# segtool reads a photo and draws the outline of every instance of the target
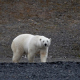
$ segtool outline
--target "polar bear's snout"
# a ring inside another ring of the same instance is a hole
[[[45,45],[46,46],[47,46],[46,42]]]
[[[46,47],[50,46],[46,43],[43,45]]]
[[[44,43],[44,47],[49,47],[49,43]]]

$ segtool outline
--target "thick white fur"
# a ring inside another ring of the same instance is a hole
[[[41,62],[46,62],[46,60],[48,56],[48,49],[50,45],[51,41],[52,40],[48,38],[43,36],[37,35],[26,34],[22,34],[20,35],[13,39],[15,40],[12,41],[11,48],[13,52],[13,55],[12,60],[14,63],[18,63],[20,59],[24,53],[24,52],[28,54],[28,60],[29,62],[33,62],[34,57],[36,53],[40,53]]]

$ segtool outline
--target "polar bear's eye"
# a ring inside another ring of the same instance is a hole
[[[43,42],[44,42],[44,41],[43,40]]]
[[[41,42],[41,39],[40,40]]]

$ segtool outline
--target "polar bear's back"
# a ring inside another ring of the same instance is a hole
[[[14,41],[17,45],[20,44],[18,45],[22,44],[21,45],[26,41],[27,42],[29,42],[32,37],[34,37],[34,35],[28,34],[22,34],[20,35],[15,38],[14,37],[13,43]]]
[[[35,35],[29,34],[22,34],[20,35],[13,39],[15,40],[12,41],[18,41],[19,43],[19,40],[22,41],[26,40],[24,39],[28,39],[28,40],[34,36]]]
[[[21,39],[20,40],[22,39],[23,41],[24,39],[33,37],[33,35],[31,34],[22,34],[18,36],[13,40]]]

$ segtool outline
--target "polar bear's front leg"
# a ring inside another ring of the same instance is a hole
[[[41,50],[40,53],[41,62],[46,62],[47,60],[48,54],[48,50]]]

